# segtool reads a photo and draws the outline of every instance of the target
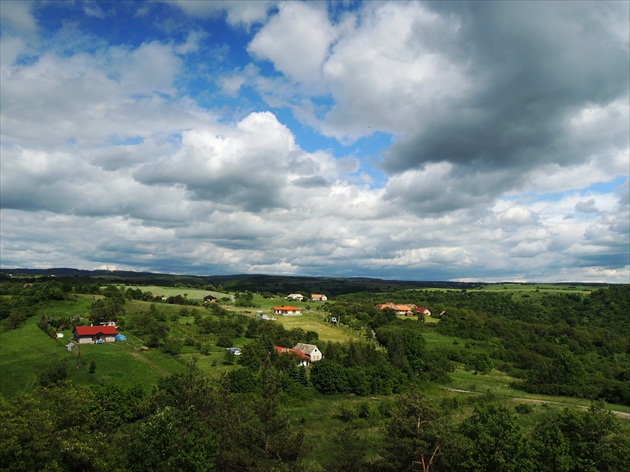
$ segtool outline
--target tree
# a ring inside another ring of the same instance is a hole
[[[331,445],[331,453],[333,458],[330,462],[326,464],[325,470],[332,472],[361,472],[369,468],[366,459],[366,452],[368,445],[367,441],[361,434],[355,425],[349,424],[343,426],[335,431]]]
[[[131,439],[126,456],[128,470],[142,472],[154,471],[159,472],[169,472],[174,470],[197,471],[215,471],[214,459],[218,451],[218,444],[217,435],[211,431],[207,427],[197,414],[194,407],[182,410],[171,407],[165,407],[144,421]]]
[[[566,409],[550,414],[534,428],[532,439],[532,454],[536,468],[542,472],[603,471],[625,471],[630,460],[630,440],[624,432],[618,420],[605,408],[602,402],[593,404],[588,412]]]
[[[330,394],[343,393],[348,390],[348,378],[344,367],[336,362],[330,360],[324,359],[315,363],[314,363],[311,369],[311,381],[313,385],[319,392],[327,395]]]
[[[514,414],[504,406],[493,404],[483,404],[476,407],[472,416],[467,419],[462,423],[460,431],[469,441],[467,450],[460,466],[460,470],[469,471],[484,471],[491,472],[495,471],[514,472],[528,469],[527,451],[524,438],[518,425]]]
[[[412,391],[397,402],[386,428],[386,435],[389,439],[385,444],[383,455],[383,469],[394,471],[413,471],[420,470],[428,472],[442,466],[444,470],[454,470],[458,467],[449,466],[449,452],[456,448],[457,441],[454,429],[447,413],[438,405],[418,392]]]

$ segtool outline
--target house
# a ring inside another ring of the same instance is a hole
[[[115,342],[118,333],[115,327],[109,326],[76,326],[73,332],[75,342],[79,344],[94,343],[98,341],[105,342]]]
[[[320,294],[311,294],[311,298],[310,296],[311,301],[326,301],[327,299],[326,295]]]
[[[417,311],[418,307],[412,304],[395,304],[391,302],[386,302],[388,303],[380,304],[376,305],[376,309],[383,310],[388,308],[394,310],[397,315],[402,315],[409,316],[414,315]]]
[[[304,297],[303,295],[294,293],[293,294],[289,294],[286,298],[290,300],[299,301],[303,301]]]
[[[213,303],[217,301],[217,297],[215,297],[211,295],[206,295],[208,296],[203,297],[203,303]]]
[[[432,314],[430,310],[426,307],[418,306],[416,306],[416,311],[418,314],[422,314],[430,317]]]
[[[297,307],[291,306],[273,306],[274,314],[278,314],[284,316],[301,316],[301,309]]]
[[[104,322],[100,322],[99,325],[104,326],[110,326],[117,327],[116,322],[117,321],[109,320],[111,321]]]
[[[240,348],[236,347],[229,347],[225,350],[228,351],[232,352],[235,356],[239,356],[241,355],[241,351]]]
[[[323,356],[321,352],[316,345],[310,344],[301,343],[297,343],[293,349],[301,352],[309,356],[310,363],[321,360]]]
[[[296,361],[299,361],[299,365],[306,367],[310,362],[310,356],[294,348],[289,348],[278,346],[274,346],[275,351],[280,355],[290,355],[295,358]]]

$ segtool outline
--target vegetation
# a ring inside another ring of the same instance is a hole
[[[308,295],[310,287],[337,286],[332,302],[290,302],[303,308],[304,316],[264,320],[256,312],[271,314],[272,307],[286,302],[270,277],[236,278],[198,284],[196,278],[172,280],[169,289],[166,276],[152,276],[152,285],[139,285],[137,273],[129,282],[120,274],[114,280],[84,275],[67,277],[4,277],[0,285],[0,470],[227,470],[448,471],[622,471],[630,460],[629,422],[630,372],[630,286],[588,287],[573,285],[461,285],[441,287],[364,281],[343,286],[343,281],[281,278],[277,286]],[[66,349],[74,326],[114,320],[128,341]],[[278,354],[273,346],[291,347],[299,342],[317,344],[325,358],[306,368],[290,353]],[[374,306],[388,301],[429,307],[434,316],[401,316]],[[206,293],[218,298],[217,303],[202,303]],[[240,347],[239,356],[226,347]],[[612,414],[610,406],[627,416]]]

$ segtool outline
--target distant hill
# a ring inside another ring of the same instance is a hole
[[[216,286],[220,285],[227,291],[248,291],[279,293],[292,293],[296,292],[321,293],[331,296],[367,291],[382,291],[409,288],[431,288],[474,289],[493,284],[440,281],[407,281],[360,277],[348,277],[344,278],[328,277],[284,276],[257,274],[214,275],[208,276],[163,274],[147,272],[96,270],[85,270],[69,268],[32,269],[24,268],[0,269],[0,276],[5,279],[10,276],[26,278],[57,277],[57,278],[98,279],[99,283],[118,283],[140,285],[177,286],[201,287],[211,284]],[[587,284],[571,283],[576,286]],[[593,286],[598,284],[588,283]]]

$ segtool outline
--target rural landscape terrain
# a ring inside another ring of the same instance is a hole
[[[374,279],[264,276],[181,276],[147,273],[55,269],[47,270],[2,270],[0,284],[0,470],[106,470],[417,471],[623,471],[630,459],[630,285],[409,282]]]

